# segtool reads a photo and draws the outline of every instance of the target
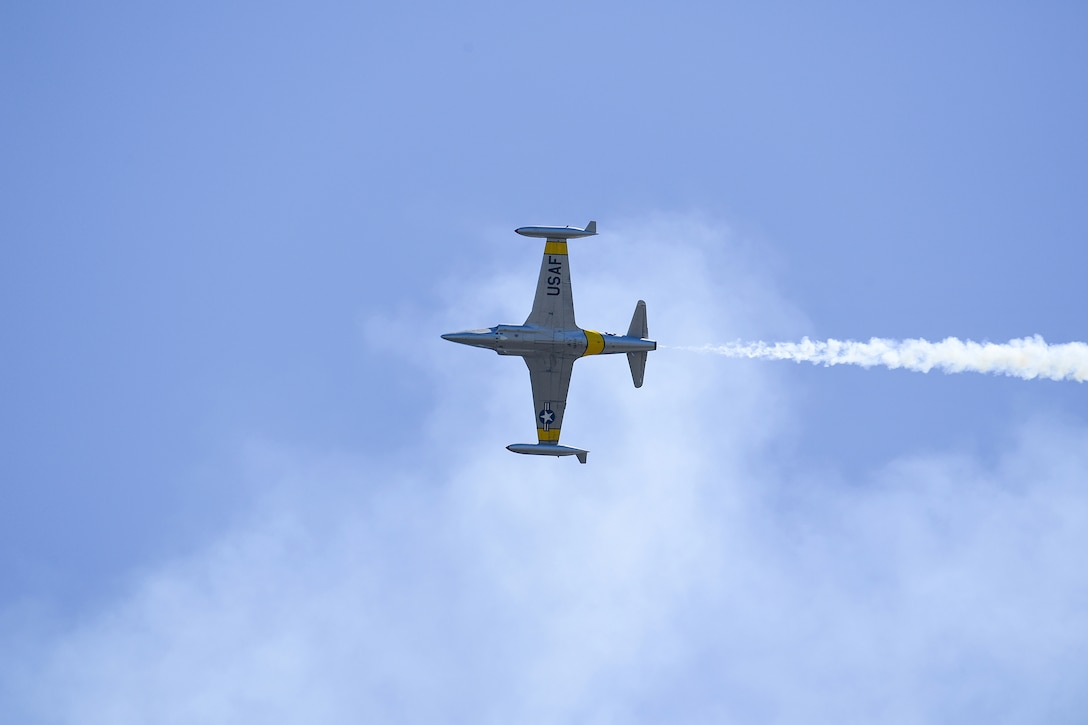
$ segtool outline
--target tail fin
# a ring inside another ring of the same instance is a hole
[[[643,382],[648,352],[629,352],[627,355],[634,385],[638,389],[642,386]]]
[[[648,338],[646,305],[644,301],[638,300],[627,334],[628,337]]]
[[[586,232],[594,235],[597,233],[596,228],[596,221],[590,221],[583,230]]]

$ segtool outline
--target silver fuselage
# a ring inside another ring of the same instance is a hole
[[[530,325],[498,325],[490,328],[473,330],[441,335],[443,339],[477,347],[491,349],[502,355],[522,356],[544,354],[553,354],[576,358],[594,354],[608,354],[656,351],[656,341],[575,328],[567,330],[551,329]]]

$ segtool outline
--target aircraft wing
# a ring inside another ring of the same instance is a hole
[[[566,239],[548,239],[546,243],[532,310],[525,324],[557,329],[571,329],[576,327],[570,280]]]
[[[576,358],[552,354],[540,354],[523,357],[529,369],[534,402],[538,439],[539,443],[558,443],[572,370]]]

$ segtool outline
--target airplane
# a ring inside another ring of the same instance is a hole
[[[626,353],[635,388],[642,387],[648,351],[657,350],[657,342],[648,338],[646,303],[638,300],[627,334],[622,336],[581,328],[576,325],[569,270],[567,240],[596,235],[596,221],[590,221],[585,228],[536,226],[521,227],[514,230],[517,234],[546,240],[532,311],[523,325],[502,324],[492,327],[441,335],[444,340],[494,350],[500,355],[522,356],[529,370],[536,414],[537,444],[517,443],[506,446],[512,452],[532,455],[575,456],[584,465],[589,451],[558,444],[574,361],[589,355]]]

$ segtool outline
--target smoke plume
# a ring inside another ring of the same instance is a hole
[[[923,339],[900,340],[873,338],[866,342],[834,340],[816,341],[804,338],[799,342],[738,342],[722,345],[689,346],[671,348],[716,354],[737,358],[792,360],[828,366],[846,364],[865,367],[882,366],[892,369],[901,368],[922,372],[938,369],[946,373],[971,372],[999,374],[1026,379],[1074,380],[1083,383],[1088,377],[1088,344],[1081,342],[1049,344],[1039,335],[999,343],[966,341],[951,337],[936,343]]]

